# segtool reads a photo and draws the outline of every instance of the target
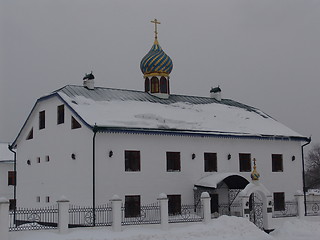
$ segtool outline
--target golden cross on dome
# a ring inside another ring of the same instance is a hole
[[[154,30],[155,35],[155,39],[157,39],[157,33],[158,35],[157,28],[157,24],[162,24],[156,19],[155,19],[150,22],[155,24],[155,32]]]
[[[254,166],[256,166],[256,160],[257,159],[253,158]]]

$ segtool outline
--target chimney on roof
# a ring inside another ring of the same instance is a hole
[[[212,88],[211,87],[210,93],[210,97],[216,99],[217,101],[221,101],[221,90],[219,86],[218,87]]]
[[[90,90],[94,90],[94,78],[95,78],[91,70],[91,73],[87,74],[85,74],[85,77],[83,79],[83,86],[89,89]]]

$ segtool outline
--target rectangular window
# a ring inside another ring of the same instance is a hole
[[[40,202],[40,196],[37,196],[36,198],[36,202]]]
[[[274,211],[281,211],[285,210],[285,196],[284,192],[275,192],[273,193],[274,203]]]
[[[48,162],[50,161],[50,157],[48,155],[45,157],[45,161]]]
[[[57,107],[57,124],[61,124],[64,123],[64,105],[61,105]]]
[[[12,185],[15,186],[16,184],[16,172],[14,171],[8,171],[8,185]]]
[[[71,129],[76,129],[81,128],[81,124],[73,117],[71,117]]]
[[[283,158],[282,154],[272,154],[272,172],[283,172]]]
[[[140,217],[141,214],[140,209],[140,195],[133,195],[131,196],[125,196],[125,216],[126,218],[135,217]]]
[[[136,151],[126,150],[125,153],[125,171],[140,171],[140,151]]]
[[[49,203],[50,201],[50,197],[48,196],[46,196],[46,203]]]
[[[45,127],[45,111],[41,111],[40,113],[39,111],[39,129],[44,129]]]
[[[239,166],[240,172],[250,172],[251,170],[251,154],[247,153],[239,153]]]
[[[14,210],[16,207],[16,199],[10,199],[9,202],[9,210]]]
[[[180,156],[180,152],[166,152],[167,164],[167,172],[179,172],[181,171]]]
[[[37,157],[37,163],[40,163],[41,160],[40,157]]]
[[[168,199],[168,211],[169,215],[177,215],[181,214],[181,195],[167,195]]]
[[[33,128],[31,128],[31,129],[27,136],[26,140],[34,139],[33,138]]]
[[[204,171],[207,172],[217,172],[217,153],[210,153],[206,152],[205,154],[204,152]]]

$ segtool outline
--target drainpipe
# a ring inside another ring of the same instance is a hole
[[[304,202],[305,216],[307,216],[307,209],[306,198],[306,194],[305,177],[305,168],[304,164],[305,166],[304,159],[304,147],[309,144],[310,144],[311,140],[311,137],[307,139],[307,143],[305,143],[305,144],[301,146],[302,158],[302,165],[303,173],[302,171],[303,175],[303,188],[304,198]]]
[[[14,154],[14,164],[15,180],[14,189],[13,193],[14,201],[14,221],[15,223],[16,213],[16,192],[17,178],[16,163],[16,155],[17,155],[15,151],[13,149],[11,145],[8,145],[8,149]]]
[[[93,172],[92,176],[93,176],[92,182],[93,194],[92,198],[93,214],[93,226],[97,225],[96,224],[96,219],[95,208],[96,210],[95,201],[96,203],[95,196],[95,142],[96,134],[98,130],[98,126],[95,124],[92,130],[93,130],[93,161]]]

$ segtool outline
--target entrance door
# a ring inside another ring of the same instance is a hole
[[[220,195],[216,194],[210,194],[211,200],[211,213],[215,213],[215,212],[219,213],[219,200],[218,196]]]
[[[249,201],[250,219],[250,221],[254,223],[255,225],[261,229],[263,229],[263,206],[262,199],[259,194],[255,193],[252,193],[250,196]]]

